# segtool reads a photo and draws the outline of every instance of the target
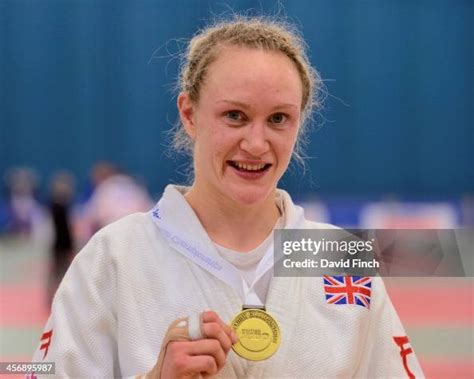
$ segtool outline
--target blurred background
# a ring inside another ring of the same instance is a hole
[[[98,228],[130,212],[149,209],[168,183],[185,183],[188,161],[170,151],[166,133],[177,119],[175,85],[180,54],[191,35],[211,19],[241,11],[249,15],[278,14],[299,26],[307,42],[312,63],[319,70],[327,88],[325,106],[311,125],[305,168],[293,167],[280,183],[298,202],[306,207],[309,218],[343,226],[367,228],[457,228],[474,226],[473,20],[474,2],[467,0],[344,0],[254,1],[140,0],[128,1],[84,0],[0,0],[0,361],[29,361],[49,312],[50,299],[74,255]],[[438,378],[474,378],[473,327],[473,278],[388,278],[385,282],[427,376]]]

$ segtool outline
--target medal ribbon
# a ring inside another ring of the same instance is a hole
[[[171,246],[184,256],[236,290],[245,305],[260,306],[264,305],[256,293],[254,288],[267,271],[272,268],[274,263],[273,250],[273,241],[258,265],[252,285],[248,286],[238,270],[230,263],[219,255],[215,246],[203,228],[194,212],[181,193],[172,186],[168,186],[163,196],[158,203],[150,212],[151,217]],[[295,228],[304,221],[303,212],[301,211],[293,227]]]

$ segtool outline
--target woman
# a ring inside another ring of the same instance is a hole
[[[306,57],[301,39],[286,26],[260,19],[238,19],[205,29],[191,40],[182,73],[178,105],[182,128],[177,131],[176,145],[192,152],[195,177],[191,187],[168,186],[156,207],[149,214],[135,214],[105,228],[97,234],[77,257],[56,294],[52,312],[35,359],[56,362],[56,372],[63,376],[82,377],[145,376],[149,378],[191,378],[205,376],[250,378],[383,377],[407,377],[421,372],[407,342],[398,344],[394,339],[405,334],[380,280],[372,278],[372,302],[369,308],[351,305],[342,307],[326,303],[323,278],[272,278],[272,232],[274,228],[318,228],[331,227],[305,220],[302,209],[294,205],[286,192],[277,189],[277,184],[297,151],[304,121],[316,102],[319,80]]]

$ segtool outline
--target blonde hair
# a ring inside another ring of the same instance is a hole
[[[193,102],[198,103],[201,88],[206,78],[207,71],[211,63],[216,60],[221,46],[238,46],[283,53],[294,63],[299,73],[303,86],[302,102],[301,106],[302,112],[302,121],[294,153],[294,157],[303,164],[301,145],[305,142],[303,136],[306,123],[315,108],[319,109],[322,104],[322,98],[321,94],[322,82],[318,73],[311,65],[306,53],[306,45],[303,39],[295,27],[287,23],[263,17],[253,17],[235,16],[231,21],[218,22],[199,31],[190,41],[181,65],[178,87],[179,92],[187,92]],[[173,133],[173,145],[176,150],[187,153],[192,156],[194,144],[179,122]]]

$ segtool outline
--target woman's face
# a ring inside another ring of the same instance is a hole
[[[194,187],[202,194],[231,200],[235,203],[249,205],[260,203],[273,193],[278,183],[288,166],[296,140],[300,123],[302,95],[302,83],[296,67],[290,59],[282,53],[232,46],[221,48],[215,61],[209,65],[199,96],[198,103],[192,103],[186,93],[179,95],[178,104],[184,126],[195,143],[194,159],[195,173]]]

